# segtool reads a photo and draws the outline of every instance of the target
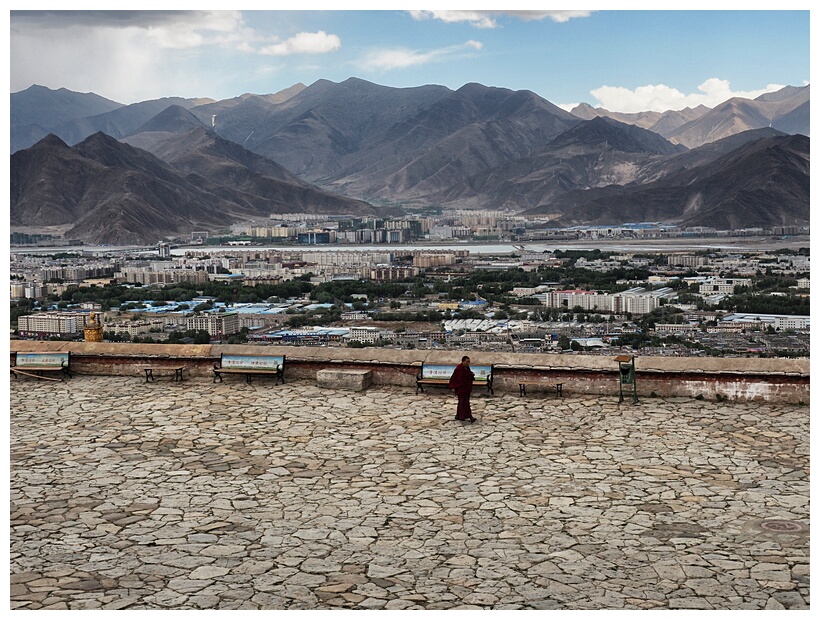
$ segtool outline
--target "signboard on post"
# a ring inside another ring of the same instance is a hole
[[[638,403],[637,393],[634,356],[621,355],[614,359],[619,365],[619,403],[624,402],[624,392],[623,385],[632,385],[633,401],[633,405]]]

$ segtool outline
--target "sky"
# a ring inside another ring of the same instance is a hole
[[[169,96],[227,99],[246,93],[272,94],[298,83],[309,85],[322,78],[338,83],[352,76],[390,87],[410,87],[438,83],[454,90],[470,82],[516,90],[529,90],[568,110],[581,101],[616,112],[661,111],[703,105],[712,107],[733,96],[753,98],[787,85],[800,86],[810,83],[810,12],[805,10],[758,11],[710,10],[439,11],[435,10],[178,11],[109,11],[91,10],[66,12],[42,10],[10,12],[10,84],[12,94],[34,85],[95,93],[124,104]],[[152,8],[162,3],[143,2],[138,6]]]

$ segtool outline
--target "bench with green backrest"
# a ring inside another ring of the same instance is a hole
[[[214,366],[214,377],[213,382],[222,381],[222,374],[245,374],[247,384],[251,382],[252,375],[261,376],[267,375],[276,377],[278,383],[284,383],[284,375],[285,355],[240,355],[222,354],[219,361]]]
[[[59,380],[63,380],[66,376],[71,377],[70,368],[70,352],[54,353],[30,353],[16,352],[14,364],[11,367],[11,372],[16,378],[18,373],[43,379],[52,379],[39,373],[43,373],[60,372]]]
[[[420,391],[424,392],[424,386],[441,387],[447,387],[450,378],[456,366],[455,364],[435,364],[423,363],[416,377],[416,395]],[[471,365],[470,368],[474,375],[474,385],[486,385],[488,392],[493,395],[493,365]]]

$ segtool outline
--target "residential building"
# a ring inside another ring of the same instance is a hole
[[[667,264],[671,266],[696,267],[703,266],[708,264],[708,259],[706,256],[702,256],[689,254],[670,254],[667,258]]]
[[[74,336],[80,333],[85,325],[87,316],[86,314],[67,312],[48,312],[29,315],[23,315],[18,318],[18,331],[21,336],[31,338],[68,337]]]
[[[364,320],[368,319],[369,315],[366,311],[349,311],[341,313],[341,320],[357,321]]]
[[[103,326],[105,332],[126,333],[133,337],[140,334],[148,333],[153,329],[159,331],[164,331],[165,321],[159,320],[139,321],[122,321],[114,323],[105,323]]]
[[[744,279],[736,278],[731,279],[721,278],[711,278],[699,285],[699,292],[702,294],[714,295],[715,294],[733,294],[738,286],[750,286],[752,280],[743,278]]]
[[[782,330],[792,329],[797,330],[804,330],[810,328],[810,316],[775,316],[774,321],[774,325],[775,329]]]
[[[366,327],[349,327],[348,340],[351,341],[356,341],[369,344],[375,344],[380,339],[387,339],[392,335],[379,328],[375,327]]]
[[[217,337],[226,336],[240,332],[240,324],[238,312],[210,312],[185,319],[188,330],[205,330],[213,337]]]

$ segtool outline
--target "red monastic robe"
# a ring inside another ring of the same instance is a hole
[[[474,374],[470,369],[462,364],[456,366],[448,384],[448,388],[455,391],[458,398],[458,402],[456,415],[456,419],[463,420],[472,418],[470,402],[470,396],[472,389]]]

